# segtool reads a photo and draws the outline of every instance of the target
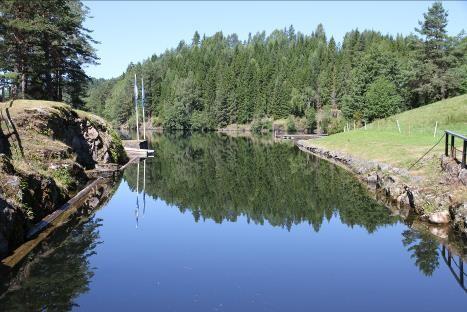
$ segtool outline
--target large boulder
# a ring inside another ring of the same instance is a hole
[[[430,223],[437,224],[446,224],[450,222],[451,218],[448,210],[442,210],[444,211],[440,211],[430,214],[428,219]]]

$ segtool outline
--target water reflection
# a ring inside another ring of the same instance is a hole
[[[313,305],[318,311],[332,307],[338,310],[361,306],[363,310],[397,310],[396,302],[410,308],[410,298],[437,294],[447,297],[446,287],[451,293],[449,304],[462,306],[462,299],[452,290],[458,290],[457,283],[465,291],[463,259],[447,249],[429,231],[406,227],[384,207],[369,197],[365,189],[346,172],[328,163],[299,152],[290,145],[252,142],[249,138],[233,138],[215,135],[173,135],[153,136],[152,144],[156,152],[155,158],[141,161],[125,170],[123,182],[108,207],[98,212],[97,217],[78,219],[48,241],[2,286],[9,291],[0,290],[0,311],[31,310],[70,310],[81,304],[83,309],[102,310],[133,308],[137,310],[191,310],[199,301],[205,304],[199,311],[209,311],[219,297],[237,310],[297,310],[304,310],[311,294],[315,295]],[[254,306],[245,299],[260,290],[264,291],[264,301],[272,305]],[[337,300],[332,299],[346,295],[354,301]],[[246,224],[245,219],[264,226],[257,227]],[[461,256],[465,255],[463,244],[457,248]],[[436,308],[447,303],[430,301]],[[388,298],[389,291],[398,299]],[[193,216],[180,214],[175,209]],[[356,287],[347,287],[349,281]],[[309,229],[320,233],[315,235]]]
[[[442,257],[445,262],[448,266],[455,279],[459,284],[462,289],[467,293],[467,289],[464,282],[465,278],[467,274],[464,270],[464,261],[461,256],[457,256],[457,262],[455,258],[452,254],[452,252],[443,245],[441,251]]]
[[[263,144],[270,143],[261,137],[260,143],[254,142],[249,138],[234,138],[212,134],[179,134],[153,135],[151,144],[157,153],[146,173],[145,159],[142,184],[146,186],[146,174],[151,182],[147,190],[148,194],[155,199],[160,198],[170,204],[179,208],[181,212],[191,211],[195,221],[211,219],[219,223],[226,221],[235,222],[241,214],[256,224],[269,223],[274,226],[280,226],[290,230],[293,225],[308,222],[317,233],[323,222],[335,217],[350,227],[363,226],[370,234],[380,227],[390,225],[401,220],[389,214],[387,208],[370,198],[366,190],[347,172],[336,166],[301,152],[287,144]],[[430,276],[440,266],[438,248],[440,242],[426,230],[416,230],[409,227],[402,235],[402,241],[414,263],[425,276]],[[132,189],[136,185],[137,195],[140,177],[139,165],[129,168],[125,173],[124,178]],[[143,186],[143,199],[147,189]]]
[[[421,272],[427,276],[431,276],[435,270],[439,266],[438,243],[430,234],[420,232],[410,229],[402,232],[403,238],[402,242],[407,249],[411,255],[411,258],[415,259],[415,265],[419,268]]]
[[[4,281],[3,287],[4,291],[0,296],[0,306],[2,311],[37,311],[41,310],[60,311],[67,311],[77,306],[74,301],[79,295],[88,291],[88,286],[94,274],[88,259],[93,254],[96,247],[100,243],[99,234],[100,220],[91,220],[85,223],[75,222],[74,226],[64,228],[51,239],[44,244],[38,252],[31,254],[22,267],[16,272],[12,280]]]
[[[42,242],[39,247],[28,255],[12,272],[4,271],[0,277],[0,311],[67,311],[78,306],[74,300],[89,290],[89,284],[94,275],[94,268],[91,267],[89,258],[96,253],[97,246],[101,243],[99,229],[102,225],[102,220],[92,216],[95,211],[107,203],[114,193],[120,181],[116,180],[110,180],[96,188],[65,226],[58,227],[49,238]]]
[[[319,230],[324,220],[329,220],[334,216],[339,217],[342,222],[350,226],[363,226],[370,234],[379,227],[394,224],[399,219],[389,215],[386,208],[370,198],[365,190],[355,179],[342,169],[301,152],[289,145],[281,144],[257,144],[246,138],[232,138],[211,134],[173,135],[156,136],[152,143],[157,154],[143,174],[151,183],[144,188],[143,197],[147,194],[155,198],[159,198],[179,208],[182,212],[191,211],[195,221],[208,218],[220,223],[224,221],[236,221],[239,216],[244,215],[251,221],[260,224],[268,223],[289,229],[295,224],[306,222],[312,225],[315,231]],[[139,165],[128,168],[123,177],[135,191],[139,193],[140,178]],[[142,182],[145,186],[145,177]]]

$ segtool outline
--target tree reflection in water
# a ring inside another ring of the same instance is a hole
[[[379,227],[395,223],[398,219],[390,215],[385,207],[369,197],[366,190],[346,171],[329,163],[310,156],[287,144],[258,144],[247,138],[232,138],[215,134],[195,134],[189,135],[171,134],[153,137],[152,147],[156,150],[155,158],[148,163],[145,174],[148,181],[144,193],[155,198],[161,198],[168,203],[177,206],[182,212],[190,211],[196,221],[208,218],[220,223],[224,221],[235,221],[241,215],[247,216],[248,220],[260,224],[267,222],[274,226],[281,226],[289,229],[295,224],[306,222],[312,225],[315,231],[319,230],[324,219],[330,220],[333,215],[338,216],[345,225],[352,226],[361,226],[371,233]],[[133,191],[145,182],[136,180],[144,175],[137,172],[139,166],[131,166],[125,172],[124,177]]]
[[[427,276],[431,276],[436,269],[438,268],[439,264],[438,243],[434,237],[428,233],[424,233],[416,231],[412,229],[408,229],[402,233],[403,237],[402,241],[404,245],[411,254],[411,258],[415,259],[415,263],[422,273]]]
[[[95,253],[94,249],[99,243],[99,229],[102,220],[92,218],[86,222],[60,229],[59,233],[42,245],[39,251],[32,253],[18,271],[13,273],[15,277],[1,286],[9,289],[0,296],[0,311],[65,311],[70,310],[77,305],[73,302],[79,295],[88,291],[88,285],[94,274],[93,269],[89,267],[89,257]]]
[[[142,210],[144,214],[147,195],[156,198],[160,198],[184,212],[191,212],[196,223],[202,219],[211,219],[219,223],[227,221],[235,222],[239,216],[245,216],[248,220],[260,224],[267,223],[289,229],[295,224],[306,222],[317,232],[324,221],[336,217],[349,227],[361,226],[371,233],[382,227],[398,222],[398,218],[390,215],[387,209],[368,196],[366,190],[350,174],[338,167],[305,154],[286,144],[258,144],[249,139],[233,138],[213,134],[173,135],[153,136],[153,147],[156,151],[155,158],[144,162],[142,166],[130,166],[125,172],[124,177],[133,191],[143,189]],[[12,279],[1,285],[7,292],[0,291],[0,311],[41,310],[69,310],[76,306],[75,299],[87,291],[95,270],[90,267],[89,257],[95,253],[96,246],[100,243],[99,230],[102,221],[93,217],[82,224],[77,220],[72,224],[61,229],[36,252],[31,254]],[[403,232],[403,242],[422,273],[430,277],[439,265],[438,242],[429,234],[410,229]],[[137,198],[136,213],[139,218],[139,199]],[[139,175],[138,167],[144,171]]]

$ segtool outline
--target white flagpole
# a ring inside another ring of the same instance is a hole
[[[135,73],[134,86],[135,105],[136,115],[136,124],[137,134],[138,148],[139,146],[139,127],[138,122],[139,124],[138,109],[138,97],[137,82],[136,75]]]
[[[144,81],[142,77],[142,105],[143,123],[143,139],[146,140],[146,135],[145,118],[145,111],[144,94]]]

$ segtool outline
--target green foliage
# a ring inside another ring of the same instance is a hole
[[[446,15],[440,3],[435,3],[424,17],[419,37],[414,35],[394,37],[370,30],[361,31],[355,30],[347,32],[341,44],[337,44],[333,38],[327,39],[323,25],[318,25],[312,34],[296,33],[292,26],[283,30],[275,30],[268,35],[263,32],[252,35],[248,41],[242,43],[236,34],[226,36],[220,32],[208,37],[195,33],[190,45],[183,42],[175,49],[168,50],[160,55],[154,55],[141,63],[131,64],[122,76],[108,81],[94,81],[91,85],[87,105],[89,109],[114,121],[118,124],[126,123],[134,110],[131,91],[134,73],[145,78],[148,115],[158,119],[164,127],[172,129],[199,129],[224,127],[230,124],[251,123],[256,116],[278,119],[286,118],[290,115],[304,118],[310,107],[320,112],[323,107],[330,107],[339,114],[329,115],[329,120],[325,120],[326,127],[337,131],[342,120],[334,120],[342,113],[345,119],[359,123],[402,110],[430,103],[440,98],[465,93],[467,89],[467,37],[462,33],[454,38],[445,34]]]
[[[368,89],[365,94],[365,100],[364,117],[368,122],[380,118],[384,118],[399,113],[402,109],[402,98],[398,93],[394,84],[383,77],[380,77],[369,85]]]
[[[326,125],[325,132],[330,135],[333,134],[335,134],[343,131],[345,125],[345,121],[343,117],[341,116],[340,116],[336,118],[329,118],[329,120]]]
[[[89,78],[86,74],[83,67],[87,64],[95,64],[97,57],[90,43],[96,43],[90,36],[90,31],[83,26],[84,21],[88,13],[86,7],[78,0],[44,1],[31,1],[13,0],[0,2],[0,29],[1,33],[0,60],[0,70],[4,75],[7,84],[13,87],[13,92],[15,97],[65,101],[72,104],[76,107],[82,107],[86,88],[89,82]]]
[[[297,131],[297,129],[294,118],[292,117],[294,116],[289,116],[287,120],[287,125],[286,123],[287,128],[287,132],[288,132],[292,133]]]
[[[310,107],[305,110],[306,126],[311,131],[316,129],[316,112],[314,108],[312,107]]]
[[[213,124],[209,117],[209,116],[206,112],[202,111],[196,111],[192,114],[190,123],[191,125],[191,129],[204,131],[205,130],[210,130],[214,128],[212,124]]]
[[[75,181],[66,167],[60,167],[52,171],[52,176],[54,180],[67,189],[71,187],[75,184]]]
[[[259,134],[261,133],[268,132],[272,131],[272,120],[265,118],[257,118],[255,119],[254,119],[251,125],[251,130],[255,133]]]
[[[116,131],[110,127],[107,128],[111,136],[112,140],[111,144],[109,148],[113,162],[120,164],[124,164],[126,162],[127,158],[126,153],[125,151],[120,137]]]

